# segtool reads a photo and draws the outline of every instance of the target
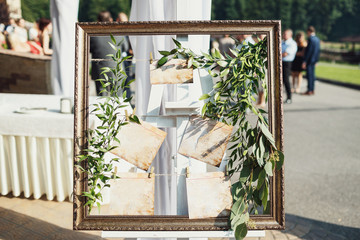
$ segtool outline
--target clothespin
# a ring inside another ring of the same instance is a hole
[[[134,107],[133,111],[132,116],[136,114],[136,107]]]
[[[117,167],[115,166],[113,174],[112,178],[113,176],[113,179],[116,179]]]
[[[190,174],[190,171],[189,167],[190,166],[186,167],[186,178],[188,178]]]
[[[228,176],[229,174],[228,165],[225,165],[225,176]]]
[[[153,56],[151,51],[150,53],[150,64],[154,63],[153,62]]]
[[[129,121],[129,117],[128,112],[129,111],[125,110],[125,116],[127,121]]]
[[[154,175],[154,167],[151,167],[150,173],[149,173],[148,177],[150,178],[154,177],[155,173]]]

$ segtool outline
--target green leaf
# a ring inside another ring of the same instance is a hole
[[[211,75],[213,77],[217,77],[218,75],[212,71],[211,70],[210,68],[208,71],[209,75]]]
[[[284,161],[284,155],[281,151],[277,151],[277,152],[279,155],[279,161],[276,162],[276,168],[278,171],[282,168]]]
[[[224,69],[222,72],[221,70],[220,77],[224,77],[224,76],[228,75],[229,71],[230,71],[229,68]]]
[[[92,194],[87,192],[83,192],[83,196],[85,196],[91,199],[94,199],[95,198]]]
[[[214,97],[215,101],[221,100],[220,99],[220,92],[216,92],[216,93]]]
[[[210,95],[208,94],[204,94],[198,99],[201,100],[202,100],[210,98]]]
[[[256,158],[257,161],[260,166],[263,166],[263,162],[264,164],[263,159],[261,156],[260,149],[260,148],[257,147],[255,150],[255,154]]]
[[[262,133],[264,134],[271,144],[276,149],[275,143],[274,139],[272,135],[268,129],[264,124],[260,122],[260,125],[259,123]]]
[[[236,50],[230,49],[229,49],[232,54],[236,57],[238,56],[238,52]]]
[[[245,223],[243,223],[241,224],[237,226],[236,226],[234,234],[235,234],[235,239],[237,240],[241,240],[245,238],[247,234],[247,227]]]
[[[172,39],[174,43],[175,43],[178,48],[181,48],[181,43],[175,39]]]
[[[136,115],[135,115],[131,117],[129,117],[129,119],[132,123],[133,122],[140,124],[141,124],[140,121]]]
[[[247,223],[249,220],[249,213],[247,212],[245,213],[240,216],[239,223]]]
[[[247,149],[243,151],[243,156],[246,156],[247,152],[248,154],[248,149]]]
[[[199,63],[198,62],[194,60],[192,64],[192,65],[195,69],[198,68],[199,68]]]
[[[249,166],[246,166],[244,165],[241,171],[240,175],[239,180],[241,183],[245,183],[250,176],[251,170]]]
[[[108,42],[112,49],[116,51],[117,51],[116,45],[115,47],[112,43]]]
[[[201,111],[201,114],[203,117],[207,109],[207,104],[204,104]]]
[[[258,177],[257,187],[258,191],[262,186],[264,184],[266,175],[266,171],[265,170],[261,170]]]
[[[219,61],[216,63],[222,67],[226,67],[228,63],[227,62],[222,60],[223,61]]]
[[[235,215],[241,214],[243,213],[245,209],[245,205],[244,200],[242,197],[240,200],[236,201],[233,205],[231,209],[231,212]]]
[[[169,59],[165,56],[163,57],[158,61],[157,66],[158,68],[165,64],[168,60]]]
[[[178,50],[176,49],[172,49],[170,52],[170,54],[173,54],[177,53]]]
[[[267,181],[264,185],[263,192],[260,191],[260,197],[262,201],[262,206],[263,204],[264,209],[266,209],[268,200],[268,186]]]
[[[263,140],[263,136],[261,136],[259,140],[260,149],[259,147],[260,151],[260,158],[263,158],[265,152],[265,148]]]
[[[215,48],[214,55],[214,57],[220,59],[224,59],[224,58],[221,54],[217,48]]]
[[[269,176],[273,176],[272,168],[272,164],[269,160],[265,165],[264,168],[265,170],[267,175]]]
[[[170,55],[172,54],[168,51],[158,51],[161,55],[166,56]]]
[[[222,87],[223,83],[220,81],[216,83],[213,87],[214,89]]]
[[[193,64],[194,58],[191,56],[188,61],[187,68],[191,68],[192,64]]]
[[[260,206],[261,204],[262,206],[262,202],[259,196],[259,190],[257,189],[255,189],[253,193],[253,198],[256,204]]]
[[[110,35],[111,41],[112,41],[114,45],[116,45],[116,41],[113,35],[111,33]]]
[[[99,69],[103,71],[102,72],[101,74],[105,73],[106,72],[111,72],[111,68],[107,67],[103,67]],[[99,80],[101,80],[100,78]]]
[[[202,54],[206,59],[211,61],[212,60],[213,60],[211,56],[209,54],[202,52],[201,51]]]

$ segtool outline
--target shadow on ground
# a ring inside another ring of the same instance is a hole
[[[11,210],[0,207],[0,239],[8,240],[13,239],[103,239],[100,237],[84,233],[74,231],[66,229],[44,221],[39,220],[35,218],[22,214],[16,212]]]
[[[281,232],[288,233],[301,239],[317,240],[318,239],[339,239],[339,240],[343,239],[356,240],[360,239],[360,228],[356,228],[338,225],[336,224],[328,223],[298,216],[290,214],[286,214],[286,230]]]
[[[285,108],[284,113],[288,113],[305,112],[309,112],[330,111],[338,111],[355,110],[360,110],[360,107],[356,107],[357,106],[353,107],[332,107],[316,108],[292,109],[286,109]]]

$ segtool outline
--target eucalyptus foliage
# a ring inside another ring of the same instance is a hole
[[[269,211],[269,181],[275,168],[280,169],[283,163],[284,156],[276,147],[274,138],[269,130],[266,110],[256,108],[254,95],[258,95],[258,90],[261,84],[266,96],[267,90],[267,84],[265,78],[265,73],[267,66],[267,39],[261,40],[255,44],[237,42],[237,47],[231,50],[231,55],[223,55],[216,49],[210,54],[206,53],[196,54],[190,49],[183,47],[180,42],[174,39],[176,47],[170,51],[159,51],[163,56],[158,62],[158,68],[169,60],[179,58],[187,60],[187,67],[195,69],[201,68],[206,69],[213,78],[218,79],[214,85],[212,91],[201,96],[199,100],[205,100],[204,106],[201,111],[202,116],[216,120],[234,126],[236,130],[232,134],[229,143],[231,153],[228,158],[228,167],[230,176],[239,173],[238,181],[232,185],[233,204],[230,217],[231,226],[237,239],[243,239],[247,233],[247,226],[251,225],[249,214],[258,214],[259,208],[265,212]],[[255,114],[257,119],[254,127],[250,124],[247,111]]]
[[[114,162],[120,161],[118,157],[105,161],[105,154],[117,147],[111,143],[116,142],[121,143],[116,137],[121,127],[129,123],[129,121],[140,123],[137,115],[132,115],[127,118],[120,112],[121,108],[127,107],[132,99],[126,97],[126,89],[129,89],[131,81],[126,82],[127,76],[122,63],[132,56],[125,57],[121,57],[121,46],[122,42],[117,43],[114,37],[111,34],[111,40],[110,45],[115,53],[106,55],[113,60],[115,64],[114,68],[105,67],[101,69],[101,79],[96,79],[101,83],[103,90],[99,93],[105,93],[106,96],[99,99],[98,103],[93,104],[94,109],[90,112],[102,123],[94,129],[87,130],[87,142],[88,148],[83,150],[83,154],[78,156],[78,162],[77,166],[83,171],[87,173],[88,179],[88,191],[83,192],[83,196],[87,197],[87,201],[85,205],[89,206],[89,213],[93,207],[96,203],[100,212],[100,202],[103,201],[101,190],[106,187],[110,187],[109,180],[117,177],[114,172]],[[81,162],[86,160],[87,165],[85,168],[81,167]],[[122,97],[118,96],[122,93]]]

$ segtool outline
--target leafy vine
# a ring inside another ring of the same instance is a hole
[[[120,113],[120,109],[127,107],[132,97],[126,98],[126,92],[132,81],[126,81],[127,77],[125,70],[123,68],[123,62],[132,57],[131,56],[121,57],[121,46],[122,42],[117,43],[115,38],[111,35],[111,39],[110,46],[114,49],[114,54],[109,54],[106,56],[111,58],[115,64],[115,68],[106,67],[102,68],[100,74],[104,77],[96,80],[101,83],[103,90],[99,93],[105,93],[98,102],[92,105],[94,108],[91,112],[102,123],[94,129],[87,130],[87,142],[88,148],[83,150],[83,154],[77,156],[78,160],[77,167],[87,174],[88,178],[88,191],[83,192],[83,196],[87,197],[87,201],[85,205],[89,207],[89,212],[91,212],[93,206],[96,204],[100,212],[100,202],[103,201],[102,189],[106,187],[110,187],[109,180],[117,177],[114,172],[114,162],[120,161],[118,157],[106,161],[104,155],[117,147],[111,144],[115,141],[121,143],[116,137],[121,127],[129,123],[129,121],[138,123],[140,124],[138,117],[136,115],[132,115],[127,118]],[[87,165],[85,168],[81,167],[81,162],[86,160]],[[122,98],[118,95],[122,93]]]
[[[158,61],[158,68],[169,60],[179,58],[187,60],[187,67],[195,69],[199,68],[208,69],[209,74],[214,78],[218,79],[214,86],[212,91],[199,98],[205,102],[201,112],[202,116],[217,120],[237,127],[230,139],[231,152],[227,159],[230,176],[240,172],[238,181],[232,185],[233,205],[231,210],[230,219],[231,226],[235,233],[236,239],[243,239],[247,233],[247,226],[253,225],[250,219],[249,214],[258,214],[260,209],[265,214],[269,209],[268,198],[270,177],[273,176],[274,169],[281,169],[284,159],[283,153],[276,148],[274,139],[268,128],[267,112],[255,106],[255,100],[254,95],[258,95],[258,88],[262,86],[267,100],[266,92],[267,87],[265,76],[267,64],[267,43],[266,38],[255,44],[242,44],[238,42],[236,49],[230,49],[231,56],[227,54],[223,55],[216,49],[210,54],[206,53],[196,54],[191,50],[183,47],[179,41],[172,39],[177,47],[169,51],[159,51],[163,57]],[[251,126],[250,122],[247,118],[249,110],[257,117],[255,126]]]

